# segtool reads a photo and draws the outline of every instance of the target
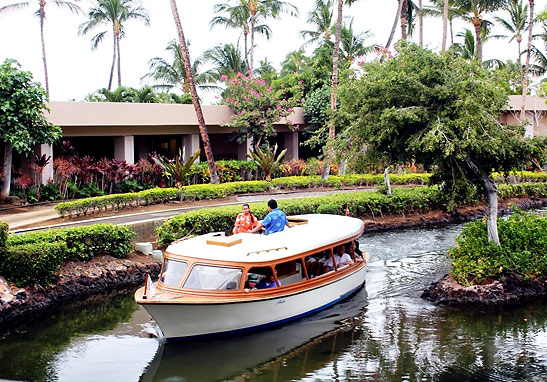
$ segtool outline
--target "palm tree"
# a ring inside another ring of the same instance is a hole
[[[508,0],[456,0],[456,5],[467,14],[466,19],[472,23],[475,33],[476,47],[477,53],[475,58],[482,62],[482,49],[481,28],[484,27],[485,20],[484,18],[486,13],[495,11],[504,6]]]
[[[216,167],[206,125],[204,119],[198,95],[196,89],[193,76],[190,57],[183,31],[178,11],[175,0],[170,0],[171,9],[178,34],[179,43],[180,45],[185,72],[198,122],[199,129],[204,147],[209,169],[211,182],[213,184],[219,184],[219,179],[217,174]]]
[[[92,6],[88,14],[89,21],[82,23],[79,27],[79,33],[84,35],[102,24],[111,25],[113,34],[113,54],[112,65],[107,89],[111,90],[115,65],[117,60],[118,86],[121,86],[121,62],[120,39],[125,36],[125,22],[134,19],[144,22],[147,26],[151,23],[147,11],[134,0],[95,0],[96,4]],[[107,30],[98,33],[92,39],[92,49],[95,49],[109,31]]]
[[[338,60],[342,29],[343,10],[344,0],[338,0],[336,30],[332,64],[333,72],[332,70],[331,93],[331,108],[332,112],[336,112],[337,100],[338,70]],[[333,157],[333,143],[335,136],[335,123],[333,118],[331,117],[327,147],[327,152],[326,161],[322,176],[323,180],[328,178]]]
[[[408,0],[399,0],[401,3],[400,15],[401,27],[401,36],[402,40],[407,40],[408,18],[408,13],[409,7]]]
[[[528,33],[528,40],[526,56],[526,62],[524,70],[523,81],[522,97],[521,114],[521,123],[524,123],[525,119],[525,105],[526,97],[528,89],[528,78],[530,66],[530,57],[532,45],[533,32],[534,16],[534,0],[529,0],[529,10]]]
[[[169,91],[174,88],[178,89],[187,94],[189,93],[189,87],[187,82],[183,64],[182,55],[180,47],[176,40],[172,40],[166,45],[166,50],[172,54],[173,60],[171,63],[160,57],[156,57],[149,60],[149,64],[150,72],[141,78],[141,80],[149,78],[161,83],[151,86],[155,89],[160,89],[164,91]],[[192,68],[196,85],[203,90],[211,90],[218,89],[218,86],[212,84],[218,80],[208,72],[198,72],[202,62],[199,58],[192,63]]]
[[[528,5],[524,5],[522,0],[512,0],[505,9],[507,12],[509,17],[507,20],[500,17],[495,17],[495,20],[505,29],[511,34],[508,36],[499,36],[503,38],[510,38],[509,42],[515,40],[517,43],[517,58],[519,69],[521,73],[521,83],[523,80],[521,58],[522,53],[521,48],[521,44],[523,32],[526,30],[527,24]]]
[[[465,13],[459,8],[455,6],[456,0],[431,0],[433,4],[432,6],[425,6],[423,11],[425,16],[442,17],[443,19],[443,35],[442,50],[446,50],[446,45],[447,33],[445,33],[445,22],[447,23],[450,31],[450,44],[454,54],[454,43],[453,20],[459,17],[463,17]],[[446,20],[445,17],[445,5],[448,7],[446,13]]]
[[[464,37],[464,43],[462,44],[456,43],[454,47],[455,55],[462,57],[466,59],[477,59],[477,55],[476,42],[474,37],[474,33],[469,29],[465,29],[465,32],[461,32],[457,34],[457,37]],[[490,69],[495,69],[501,67],[505,65],[501,60],[495,59],[490,59],[483,62],[482,63],[483,66]],[[488,36],[487,32],[484,29],[481,33],[481,39],[485,44],[491,36]]]
[[[40,30],[42,54],[42,59],[44,67],[45,83],[46,93],[49,97],[49,84],[45,45],[44,30],[44,26],[46,15],[45,8],[47,4],[52,3],[61,8],[63,7],[68,8],[71,12],[76,13],[82,12],[81,11],[80,7],[72,2],[59,0],[52,1],[42,0],[37,0],[33,1],[28,1],[7,5],[0,8],[0,14],[3,12],[16,9],[24,8],[32,4],[37,4],[39,7],[35,14],[39,17],[40,25]]]
[[[254,40],[256,24],[260,18],[264,19],[271,17],[275,19],[279,18],[282,13],[287,13],[293,16],[298,16],[298,11],[297,7],[288,2],[277,0],[239,0],[248,7],[250,15],[250,30],[251,38],[250,57],[249,68],[252,72],[254,61],[254,46],[255,48]]]
[[[273,80],[277,79],[277,71],[274,67],[272,62],[267,59],[267,56],[265,59],[260,61],[260,65],[256,70],[255,72],[260,76],[260,78],[266,81],[266,83],[271,84]]]
[[[369,30],[354,34],[353,25],[353,20],[352,18],[348,26],[344,25],[341,32],[341,39],[340,54],[347,64],[350,64],[356,58],[367,54],[373,51],[377,48],[375,45],[371,46],[365,46],[365,40],[373,35]]]
[[[202,56],[203,61],[212,64],[214,67],[206,72],[218,81],[223,75],[229,78],[235,78],[238,73],[244,73],[246,66],[239,50],[232,44],[226,44],[222,45],[218,45],[205,51]]]
[[[309,13],[307,23],[315,26],[315,30],[303,30],[299,32],[303,38],[310,37],[308,41],[303,44],[305,45],[319,41],[330,41],[333,27],[333,14],[332,12],[333,0],[316,0],[314,10]]]
[[[297,75],[302,73],[305,67],[309,63],[309,59],[306,55],[304,49],[299,50],[290,52],[286,55],[285,60],[281,64],[281,70],[280,74],[282,77],[291,74],[297,74]]]
[[[249,9],[245,3],[240,1],[239,4],[233,5],[229,3],[222,3],[214,5],[214,14],[223,13],[225,15],[216,15],[210,22],[211,29],[216,26],[222,26],[233,29],[241,29],[244,40],[244,52],[245,62],[248,70],[250,68],[249,59],[248,36],[250,32],[250,27],[251,17]],[[271,28],[264,24],[259,24],[254,27],[254,32],[264,35],[268,40],[271,36]],[[255,20],[255,22],[260,22],[259,20]]]
[[[403,4],[401,0],[397,0],[398,2],[398,6],[395,17],[390,34],[390,35],[386,44],[386,50],[390,45],[393,39],[395,32],[401,13],[402,6]]]

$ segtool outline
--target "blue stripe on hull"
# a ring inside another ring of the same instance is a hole
[[[256,326],[234,330],[193,336],[177,337],[166,338],[167,343],[176,341],[204,339],[221,337],[234,335],[256,331],[281,325],[316,313],[322,310],[326,309],[339,302],[350,297],[359,291],[364,286],[365,282],[364,281],[361,285],[343,295],[339,298],[328,303],[322,306],[301,314],[281,320],[268,323]]]

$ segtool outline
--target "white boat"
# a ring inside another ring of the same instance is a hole
[[[364,226],[361,220],[344,216],[315,214],[289,217],[295,226],[286,229],[282,232],[266,235],[244,233],[227,237],[219,233],[212,233],[172,243],[164,252],[164,262],[158,282],[141,288],[135,294],[135,300],[147,310],[157,323],[167,340],[200,338],[233,334],[274,326],[309,315],[326,308],[352,295],[364,285],[368,254],[355,258],[347,264],[336,266],[333,249],[356,239],[362,234]],[[311,264],[323,254],[334,262],[334,269],[313,277],[309,270]],[[272,278],[274,287],[250,290],[244,286],[248,277]]]

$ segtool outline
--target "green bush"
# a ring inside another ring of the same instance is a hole
[[[518,211],[507,219],[498,218],[498,227],[500,242],[500,247],[488,241],[487,230],[485,219],[465,224],[461,234],[456,239],[456,247],[450,249],[449,255],[453,262],[452,277],[464,286],[482,283],[491,280],[498,280],[505,275],[518,274],[530,279],[541,277],[547,277],[547,216],[539,216],[532,213],[526,213]]]
[[[131,240],[134,234],[129,227],[109,224],[99,224],[93,225],[60,229],[10,236],[8,239],[8,247],[12,247],[29,244],[60,242],[66,244],[64,259],[89,260],[100,254],[109,254],[118,258],[123,258],[132,248]]]
[[[0,221],[0,252],[1,254],[3,250],[5,250],[7,243],[9,226],[7,223],[3,222]]]
[[[53,273],[59,269],[63,261],[66,250],[66,244],[58,241],[56,242],[42,242],[30,243],[14,246],[9,246],[2,258],[0,262],[0,273],[9,280],[14,282],[18,285],[25,286],[34,283],[46,284],[50,282],[52,277]]]
[[[410,189],[396,189],[391,197],[373,192],[361,192],[343,193],[325,196],[284,200],[279,201],[279,207],[288,215],[306,214],[320,212],[342,214],[348,206],[352,216],[362,217],[385,213],[403,213],[420,212],[432,209],[437,209],[441,206],[437,202],[440,198],[438,190],[433,187],[425,187]],[[241,212],[241,206],[227,206],[201,210],[193,210],[168,220],[156,229],[159,243],[166,245],[175,240],[190,235],[199,235],[211,232],[225,231],[230,229],[233,225],[235,217]],[[249,206],[257,218],[261,219],[268,213],[266,202],[253,203]]]

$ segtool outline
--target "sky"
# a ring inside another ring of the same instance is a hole
[[[90,34],[83,36],[78,35],[78,26],[85,21],[92,0],[72,0],[82,7],[84,14],[74,15],[67,9],[59,8],[53,3],[46,5],[46,20],[44,29],[51,101],[82,100],[88,94],[107,86],[112,60],[112,37],[109,33],[97,49],[91,50],[91,36],[110,27],[99,27]],[[151,22],[149,27],[137,21],[129,21],[126,25],[126,35],[121,41],[122,86],[141,87],[149,83],[140,80],[149,71],[148,61],[154,57],[162,57],[171,62],[172,58],[165,48],[169,41],[176,37],[176,30],[171,11],[169,0],[142,0],[141,4],[148,10]],[[38,8],[38,0],[29,0],[33,3],[29,7],[0,14],[0,63],[7,58],[17,59],[23,70],[32,72],[35,80],[43,83],[44,79],[40,37],[39,18],[33,14]],[[177,5],[185,35],[190,44],[191,59],[196,58],[206,50],[218,44],[237,43],[241,33],[219,27],[210,30],[209,23],[213,16],[213,5],[227,0],[203,0],[199,1],[177,0]],[[299,49],[304,42],[298,31],[312,28],[306,21],[309,13],[313,8],[314,0],[291,0],[299,9],[299,17],[284,16],[282,20],[268,22],[273,32],[270,41],[261,36],[256,38],[255,63],[266,57],[278,68],[288,52]],[[369,30],[374,34],[365,43],[385,45],[391,29],[397,6],[397,0],[360,0],[352,6],[344,8],[344,15],[354,18],[354,31]],[[516,59],[516,42],[510,43],[506,40],[494,40],[485,44],[483,58]],[[424,43],[429,49],[440,50],[442,31],[442,20],[433,18],[424,18]],[[535,9],[537,13],[547,7],[547,0],[536,0]],[[459,20],[454,27],[455,33],[472,26]],[[204,103],[216,103],[215,97],[210,94],[204,96]],[[0,0],[0,5],[15,3],[19,1]],[[400,38],[400,26],[395,34],[395,41]],[[505,34],[501,29],[495,30],[493,34]],[[417,41],[417,34],[410,39]]]

